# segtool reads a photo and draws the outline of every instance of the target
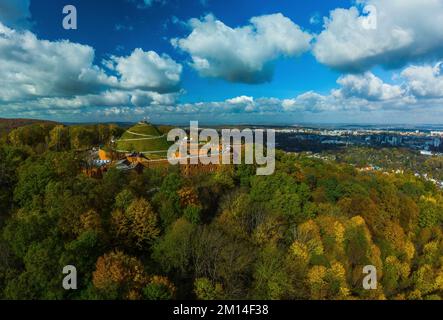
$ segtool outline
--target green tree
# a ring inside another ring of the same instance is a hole
[[[53,150],[58,151],[66,150],[70,148],[70,144],[69,129],[65,127],[62,125],[58,125],[53,128],[49,133],[49,148]]]
[[[199,278],[195,280],[194,285],[194,292],[198,300],[220,300],[224,298],[223,286],[219,283],[213,284],[209,279],[205,278]]]
[[[167,277],[159,276],[154,276],[149,279],[149,284],[143,288],[142,293],[143,291],[143,297],[148,300],[170,300],[174,298],[176,289],[174,285],[171,283]]]
[[[153,259],[160,264],[162,270],[169,272],[173,270],[179,271],[183,276],[192,272],[192,266],[191,262],[192,256],[192,242],[197,230],[195,225],[191,224],[187,219],[181,218],[176,221],[166,233],[153,247]]]

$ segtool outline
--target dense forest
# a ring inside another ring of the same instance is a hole
[[[53,124],[35,124],[14,129],[1,138],[0,147],[0,299],[340,299],[443,299],[443,193],[432,183],[408,174],[389,174],[378,172],[360,172],[349,164],[311,158],[301,154],[277,153],[276,173],[271,176],[255,176],[255,168],[244,165],[223,167],[217,172],[184,177],[177,167],[145,170],[140,174],[110,170],[100,179],[93,179],[81,173],[82,150],[108,143],[112,137],[121,135],[124,130],[115,125],[67,126]],[[78,289],[69,291],[62,289],[63,269],[67,265],[76,266],[78,273]],[[378,286],[376,290],[365,290],[362,286],[364,265],[374,265],[377,269]]]

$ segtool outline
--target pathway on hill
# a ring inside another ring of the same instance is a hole
[[[121,139],[117,140],[118,142],[135,141],[153,140],[155,140],[165,137],[165,135],[161,136],[154,136],[147,138],[149,137],[145,138],[141,138],[127,139]]]
[[[130,134],[143,137],[143,138],[124,139],[122,139],[116,140],[121,142],[130,141],[136,141],[153,140],[160,139],[166,136],[166,134],[160,136],[156,136],[143,134],[133,132],[128,130],[127,133]]]
[[[129,130],[127,131],[126,132],[133,135],[148,137],[157,137],[159,136],[149,135],[138,133],[133,132]]]

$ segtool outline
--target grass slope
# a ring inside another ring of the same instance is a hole
[[[140,123],[127,130],[117,142],[117,150],[122,151],[144,153],[149,158],[157,159],[166,157],[169,148],[171,144],[167,140],[166,135],[162,133],[153,125],[145,123]],[[156,151],[163,151],[157,153]],[[154,151],[156,153],[150,153]]]

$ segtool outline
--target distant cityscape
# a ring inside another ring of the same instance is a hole
[[[422,155],[441,155],[443,151],[443,130],[435,131],[431,129],[408,129],[400,128],[396,129],[390,128],[386,129],[380,128],[329,128],[299,127],[275,128],[276,134],[276,143],[277,147],[286,151],[298,152],[305,151],[319,152],[325,150],[335,149],[350,146],[387,147],[407,148],[413,150],[419,151]]]

